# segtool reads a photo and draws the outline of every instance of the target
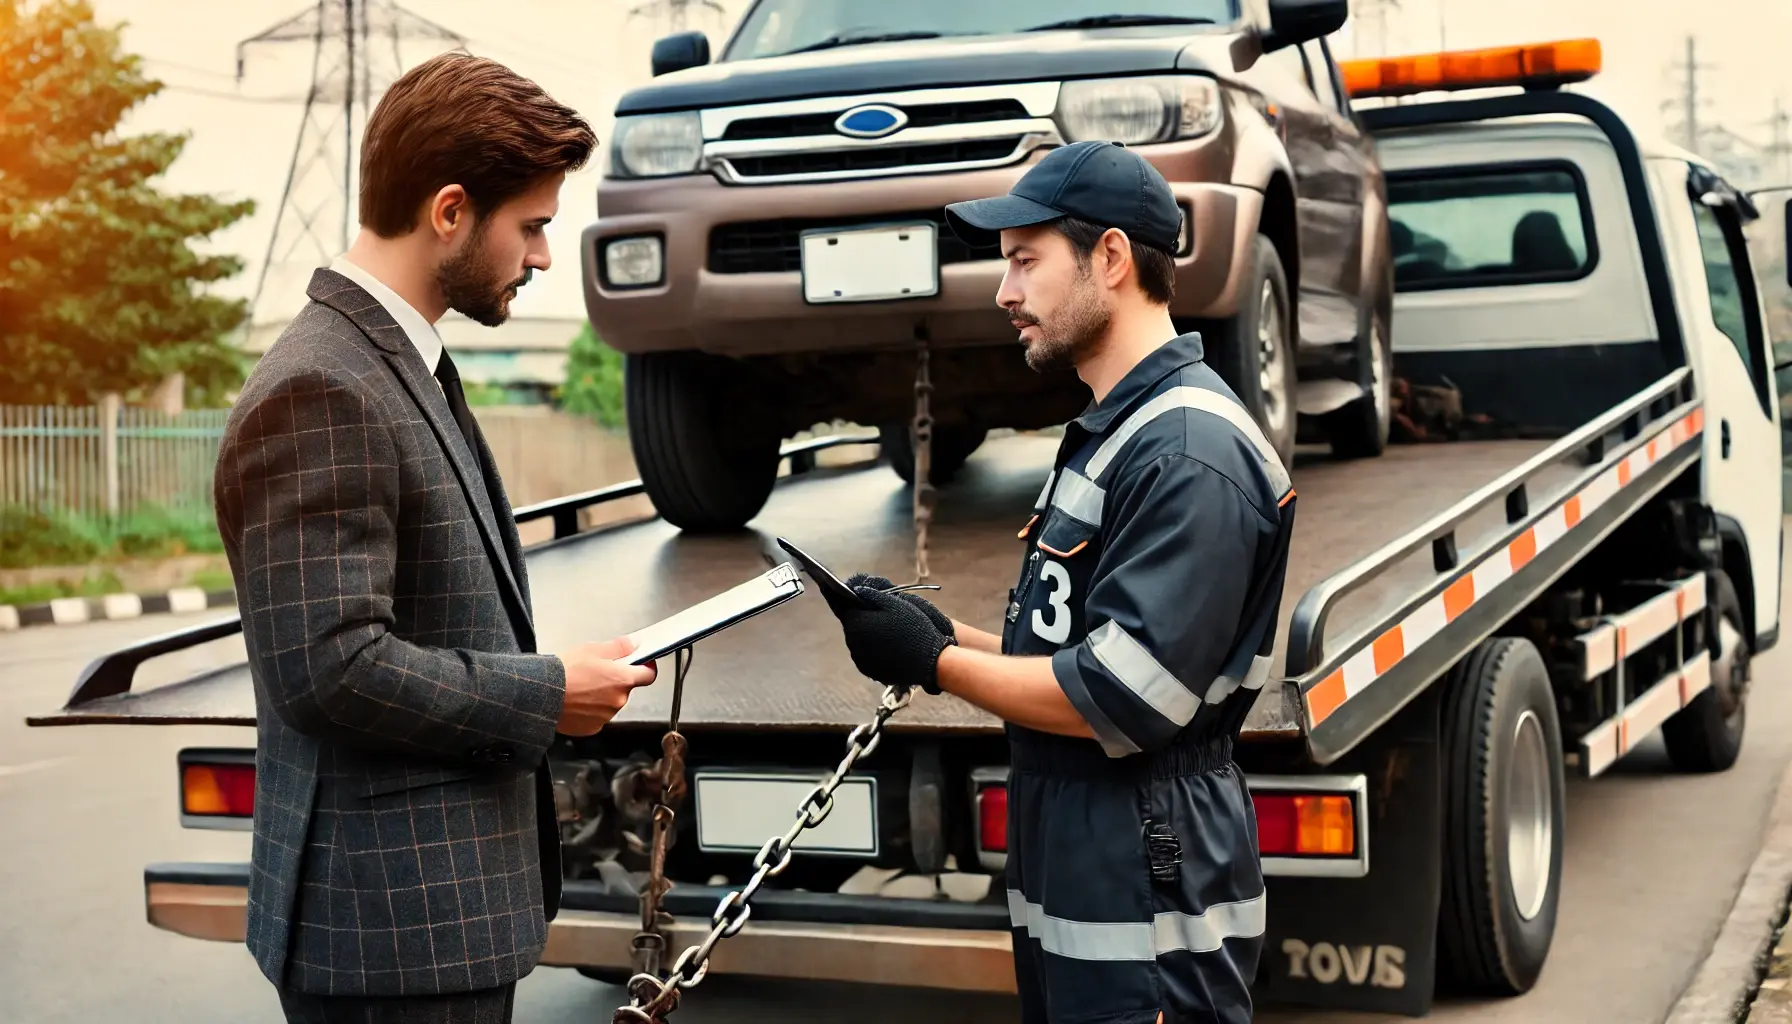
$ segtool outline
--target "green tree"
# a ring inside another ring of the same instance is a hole
[[[0,0],[0,137],[0,402],[38,404],[90,401],[109,390],[131,395],[181,371],[194,392],[211,395],[242,380],[242,362],[227,336],[247,318],[247,303],[206,294],[202,286],[240,273],[243,263],[235,256],[201,255],[190,246],[252,212],[252,201],[224,202],[208,196],[164,194],[150,183],[180,156],[188,136],[160,133],[121,137],[116,130],[125,113],[163,88],[143,72],[139,58],[122,52],[117,28],[100,27],[87,0]]]
[[[600,340],[588,322],[570,344],[566,366],[566,380],[560,392],[560,403],[566,411],[591,418],[600,425],[610,429],[626,429],[626,423],[623,393],[623,359],[620,353]]]

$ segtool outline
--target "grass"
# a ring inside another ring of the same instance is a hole
[[[74,584],[59,582],[43,583],[8,589],[0,589],[0,605],[28,605],[45,603],[52,600],[70,597],[95,597],[119,592],[124,588],[114,573],[107,571]]]
[[[227,570],[203,570],[192,575],[186,585],[197,587],[207,592],[228,591],[233,590],[235,586],[234,576]]]
[[[0,568],[91,564],[130,558],[160,558],[191,554],[216,554],[223,548],[210,510],[146,508],[119,519],[68,514],[48,514],[14,506],[0,508]]]

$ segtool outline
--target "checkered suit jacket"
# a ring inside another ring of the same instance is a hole
[[[310,282],[308,303],[252,372],[229,419],[213,479],[218,521],[237,588],[257,705],[256,797],[247,925],[247,944],[270,981],[300,992],[365,995],[450,993],[498,986],[528,973],[538,961],[560,894],[559,842],[545,760],[564,699],[564,672],[557,658],[535,654],[527,579],[512,514],[494,470],[482,437],[475,452],[465,441],[435,378],[388,312],[348,278],[320,269]]]

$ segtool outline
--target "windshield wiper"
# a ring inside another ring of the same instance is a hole
[[[843,33],[834,35],[814,43],[788,51],[784,55],[816,51],[846,46],[874,43],[939,38],[943,34],[935,31],[901,31],[876,33],[856,34]]]
[[[1039,25],[1020,30],[1024,32],[1034,32],[1056,30],[1135,26],[1214,24],[1213,19],[1198,17],[1144,14],[1109,14],[1077,18]]]

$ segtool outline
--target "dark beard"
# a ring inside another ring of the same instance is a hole
[[[488,222],[481,221],[461,250],[447,258],[437,271],[436,280],[448,307],[487,327],[495,327],[506,321],[509,315],[508,302],[512,290],[523,283],[523,279],[512,281],[503,280],[498,272],[485,257],[483,241]]]
[[[1090,350],[1111,324],[1111,313],[1100,303],[1089,268],[1084,266],[1068,301],[1053,317],[1048,328],[1023,310],[1013,314],[1015,319],[1041,326],[1041,337],[1025,347],[1025,357],[1029,368],[1039,373],[1058,372],[1075,368],[1078,357]]]

